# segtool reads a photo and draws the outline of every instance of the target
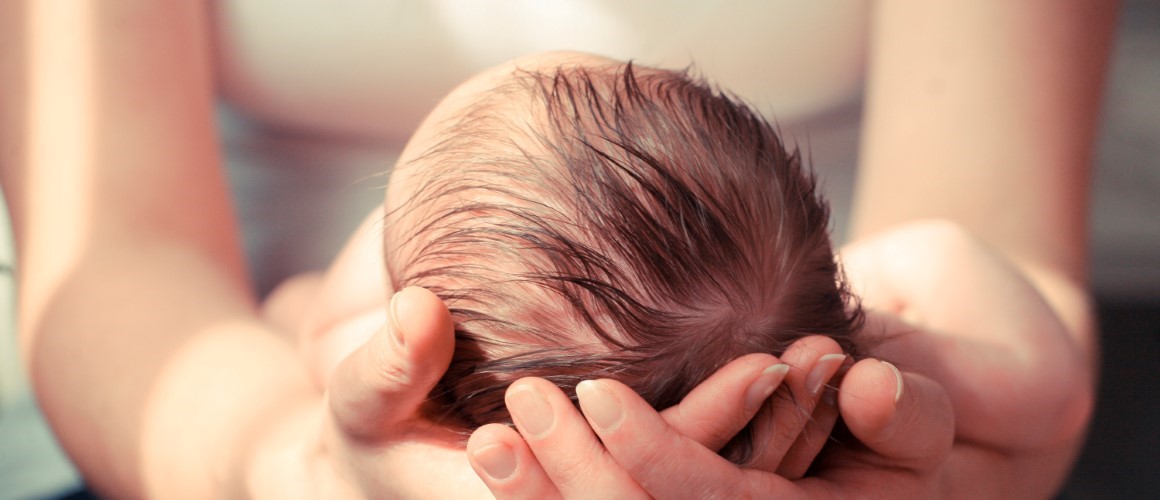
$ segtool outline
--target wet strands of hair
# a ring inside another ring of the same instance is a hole
[[[588,378],[613,378],[628,384],[658,409],[672,405],[726,362],[753,351],[780,354],[791,342],[808,335],[830,335],[848,352],[858,352],[854,336],[862,322],[862,312],[844,284],[828,235],[829,211],[798,151],[788,151],[773,127],[748,107],[683,73],[626,66],[562,67],[552,72],[518,72],[464,114],[429,152],[402,168],[415,168],[421,178],[414,195],[388,216],[387,263],[396,289],[415,284],[436,291],[449,305],[456,323],[457,346],[451,367],[432,395],[445,414],[471,427],[493,422],[511,422],[502,399],[509,384],[526,375],[547,378],[574,396],[574,385]],[[744,461],[753,448],[745,431],[722,452],[728,459]]]

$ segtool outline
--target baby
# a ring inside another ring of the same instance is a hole
[[[487,80],[489,88],[445,116],[423,152],[397,167],[388,196],[384,238],[387,273],[392,289],[415,285],[434,291],[448,304],[456,324],[457,347],[450,369],[431,395],[447,416],[471,428],[494,422],[511,422],[503,401],[508,384],[531,375],[552,381],[574,397],[574,386],[584,379],[611,378],[626,383],[657,408],[669,407],[729,360],[754,352],[779,354],[796,339],[812,334],[834,337],[846,352],[856,352],[855,337],[863,315],[844,284],[827,234],[828,207],[817,192],[815,178],[796,151],[788,152],[772,126],[748,107],[685,74],[601,60],[597,63],[566,63],[550,69],[521,69]],[[722,453],[732,460],[744,460],[750,444],[739,438]]]

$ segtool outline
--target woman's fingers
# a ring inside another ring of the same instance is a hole
[[[397,293],[391,300],[387,322],[380,331],[343,361],[337,368],[328,385],[328,399],[337,424],[348,436],[359,440],[374,441],[390,435],[398,422],[412,417],[449,365],[454,347],[453,327],[449,312],[436,295],[422,288],[409,287]]]
[[[833,407],[814,416],[816,405],[829,386],[830,379],[840,370],[846,358],[834,340],[815,335],[795,342],[779,360],[767,354],[753,354],[741,357],[728,364],[695,388],[676,406],[664,410],[661,414],[671,429],[717,452],[753,419],[755,423],[754,454],[747,466],[772,472],[778,471],[789,449],[794,448],[793,459],[784,472],[804,472],[824,442],[837,417],[837,410]]]
[[[881,498],[929,498],[938,495],[941,486],[939,471],[949,455],[954,436],[954,415],[948,398],[941,386],[922,376],[910,373],[902,374],[891,364],[867,358],[855,364],[844,376],[838,396],[838,404],[842,418],[852,437],[827,450],[818,466],[816,475],[798,482],[811,496],[824,495]]]
[[[814,335],[795,342],[779,360],[767,354],[753,354],[741,357],[728,364],[695,388],[676,406],[664,410],[661,414],[671,429],[717,452],[753,419],[754,423],[753,453],[747,467],[779,473],[788,478],[794,479],[802,476],[823,446],[838,417],[836,402],[818,406],[823,396],[828,393],[833,401],[836,392],[830,381],[842,367],[847,358],[834,340]],[[772,393],[774,399],[767,404]]]
[[[771,473],[765,473],[757,490],[751,490],[754,486],[749,476],[736,466],[700,444],[672,429],[658,413],[627,386],[612,380],[583,381],[576,389],[584,415],[603,443],[608,452],[651,496],[658,498],[732,498],[759,491],[763,494],[773,494],[792,488],[789,482]]]
[[[516,430],[500,424],[488,424],[476,430],[468,441],[467,451],[470,464],[492,493],[499,500],[514,500],[525,499],[534,500],[560,498],[560,493],[527,444]]]
[[[782,362],[792,366],[784,381],[765,408],[753,419],[753,454],[745,466],[771,472],[778,472],[787,453],[811,422],[814,409],[830,381],[842,366],[846,358],[837,343],[826,337],[815,336],[801,339],[793,344],[781,357]]]
[[[645,498],[649,497],[604,448],[584,418],[576,410],[571,401],[557,386],[543,379],[526,378],[513,383],[506,393],[505,402],[520,433],[542,468],[564,498],[583,498],[599,496],[604,492],[616,492],[618,498]]]
[[[777,469],[778,474],[789,479],[798,479],[804,476],[810,468],[821,451],[829,440],[840,415],[837,405],[838,388],[830,386],[825,388],[821,397],[814,409],[810,419],[791,447],[786,452]]]
[[[844,422],[854,437],[876,454],[892,460],[896,465],[909,463],[915,469],[933,468],[947,456],[954,440],[954,413],[946,393],[940,385],[920,375],[909,373],[904,374],[887,362],[868,359],[855,364],[844,379],[839,396],[839,406]]]
[[[782,361],[795,367],[771,402],[769,414],[759,414],[755,420],[754,455],[748,467],[779,473],[790,479],[799,478],[813,461],[810,451],[823,445],[836,417],[836,409],[832,415],[823,411],[818,415],[822,420],[815,420],[815,410],[826,391],[833,388],[831,382],[848,358],[834,340],[826,337],[816,336],[801,339],[793,344],[782,356]],[[796,453],[789,453],[796,446]]]
[[[750,354],[736,359],[720,369],[692,390],[680,403],[661,412],[662,417],[673,430],[699,443],[712,451],[718,451],[748,424],[782,382],[790,370],[790,366],[768,354]]]
[[[517,497],[515,485],[526,480],[534,492],[555,493],[545,486],[549,479],[566,499],[598,492],[632,496],[641,494],[640,489],[657,498],[775,496],[781,498],[859,494],[880,490],[884,494],[930,494],[938,475],[933,473],[947,457],[953,437],[954,423],[949,401],[940,386],[918,375],[900,375],[893,366],[874,360],[864,360],[851,367],[839,390],[838,405],[851,432],[860,442],[837,447],[819,466],[818,476],[795,483],[773,472],[738,468],[691,438],[682,435],[628,387],[612,380],[584,381],[576,389],[587,424],[570,420],[578,416],[562,393],[543,379],[525,380],[513,386],[513,391],[528,382],[537,384],[536,389],[546,394],[548,420],[532,421],[527,417],[546,413],[518,397],[509,397],[509,407],[543,471],[522,461],[532,459],[512,436],[493,438],[513,452],[514,462],[502,454],[499,469],[516,471],[507,482],[484,479],[501,498]],[[789,456],[815,457],[817,447],[797,441],[789,446]],[[755,367],[734,366],[742,375],[751,374],[768,359]],[[828,407],[824,404],[814,411],[815,418],[831,420],[833,415],[817,416]],[[619,466],[632,479],[626,482],[613,466]],[[820,354],[814,365],[829,371],[820,360],[829,354]],[[825,436],[806,427],[802,435]],[[806,388],[818,378],[805,376]]]

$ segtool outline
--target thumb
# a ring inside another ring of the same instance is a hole
[[[948,397],[940,385],[920,375],[901,372],[891,364],[872,359],[865,359],[854,365],[844,378],[839,395],[839,408],[847,426],[853,435],[874,452],[896,465],[918,469],[937,468],[948,455],[954,440],[955,416]]]
[[[396,427],[396,423],[413,417],[437,382],[446,372],[454,350],[453,324],[448,310],[439,298],[428,290],[417,287],[409,287],[392,296],[385,325],[369,340],[343,361],[335,371],[328,386],[328,396],[330,408],[339,427],[349,436],[360,440],[375,441],[388,436]]]

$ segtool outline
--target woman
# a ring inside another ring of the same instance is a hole
[[[97,488],[119,495],[217,496],[257,492],[299,476],[348,493],[389,488],[381,468],[404,461],[417,439],[406,407],[353,407],[354,415],[380,417],[375,429],[319,424],[351,408],[327,411],[292,347],[259,319],[245,283],[227,208],[213,147],[204,21],[194,7],[178,16],[142,1],[54,10],[50,4],[7,3],[6,47],[21,70],[3,73],[3,173],[21,254],[21,305],[25,351],[43,404],[64,444]],[[974,3],[965,12],[942,16],[886,4],[875,21],[882,27],[871,91],[861,230],[865,233],[920,216],[939,215],[955,220],[998,251],[998,257],[955,232],[933,227],[945,243],[931,260],[909,259],[910,268],[893,267],[880,249],[903,247],[916,232],[888,233],[862,247],[873,265],[863,269],[864,297],[890,312],[908,311],[923,328],[950,335],[918,335],[893,347],[895,359],[912,361],[944,388],[954,409],[956,444],[949,461],[912,439],[926,431],[940,434],[953,419],[940,412],[943,388],[916,374],[906,374],[901,394],[891,373],[853,369],[846,379],[885,389],[879,406],[839,399],[839,410],[867,448],[822,455],[816,474],[791,485],[768,475],[761,483],[734,482],[740,469],[701,466],[710,455],[692,454],[675,469],[639,466],[641,460],[691,443],[685,436],[737,415],[692,403],[680,414],[697,416],[693,428],[661,419],[612,389],[625,411],[616,427],[594,426],[605,448],[559,446],[594,442],[580,426],[554,426],[546,436],[481,435],[473,451],[500,442],[527,464],[532,450],[539,465],[489,484],[497,494],[544,491],[576,494],[576,460],[623,468],[622,486],[736,486],[814,488],[819,492],[868,484],[910,492],[962,494],[986,483],[1001,493],[1044,495],[1057,486],[1078,446],[1090,406],[1095,337],[1088,318],[1082,273],[1082,187],[1099,79],[1111,17],[1104,6],[1061,10],[1024,4],[1008,23],[989,23],[988,4]],[[443,348],[439,306],[421,297],[400,313],[407,348],[400,357],[389,357],[409,378],[360,384],[359,360],[375,354],[373,339],[332,384],[332,394],[398,394],[398,401],[416,401],[439,374],[438,363],[414,363]],[[914,92],[889,75],[913,74],[915,65],[978,76],[981,84],[935,92],[898,126],[876,123],[905,109],[890,100]],[[1046,337],[1065,361],[1054,371],[1034,356],[1004,367],[973,350],[952,348],[979,336],[986,344],[1025,349]],[[931,269],[963,269],[957,258],[991,270],[944,310],[924,288],[939,283]],[[894,24],[915,25],[911,15],[946,25],[931,32],[962,37],[947,57],[926,44],[907,39]],[[1010,44],[1008,55],[1035,55],[1044,65],[1013,70],[970,44],[982,40]],[[972,158],[979,164],[952,177],[934,178],[906,153],[954,161]],[[349,444],[320,462],[302,459],[302,436]],[[956,312],[965,303],[982,304],[1000,290],[1014,295],[988,304],[993,325]],[[966,136],[1002,146],[999,159],[959,154],[955,144],[978,144]],[[1005,122],[1024,126],[992,127],[993,109],[1008,110]],[[346,464],[361,480],[335,473],[331,463]],[[978,207],[1004,207],[1004,224]],[[994,392],[996,373],[1018,382]],[[988,26],[990,37],[974,38],[968,26]],[[1053,403],[1048,410],[1027,402],[1030,395]],[[447,486],[446,478],[402,477]],[[574,410],[553,416],[580,422]],[[130,305],[145,314],[116,315]],[[1005,157],[1021,165],[1015,172],[1005,167]],[[892,204],[877,198],[896,196],[907,203]],[[882,468],[848,467],[869,460]],[[659,446],[630,446],[642,438]],[[701,474],[674,475],[692,466]],[[696,484],[672,483],[680,476]],[[574,461],[551,460],[565,453]]]

